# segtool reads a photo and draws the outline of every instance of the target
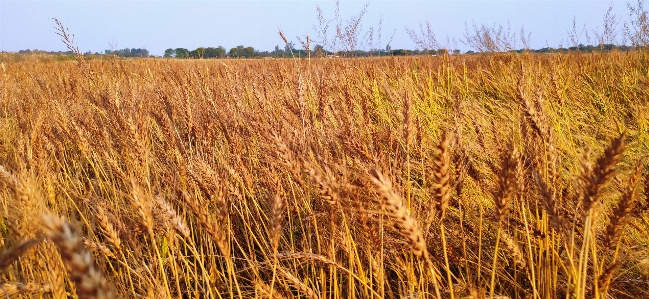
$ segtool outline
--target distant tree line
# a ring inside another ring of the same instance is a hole
[[[132,49],[126,48],[119,50],[105,50],[105,55],[114,55],[120,57],[150,57],[149,52],[147,49],[135,48]]]
[[[385,49],[345,51],[340,51],[336,52],[326,51],[322,45],[316,45],[311,49],[299,49],[295,47],[294,43],[290,42],[283,47],[275,46],[274,51],[259,51],[250,46],[246,46],[240,45],[229,50],[221,46],[215,47],[202,47],[192,50],[184,48],[170,48],[164,51],[164,58],[197,59],[222,58],[304,58],[311,57],[315,58],[324,57],[362,57],[385,56],[433,55],[440,55],[449,52],[445,49],[431,50],[419,50],[391,49],[389,45]],[[460,50],[453,50],[449,53],[456,54],[460,54]]]
[[[637,46],[620,45],[610,44],[604,44],[597,46],[591,45],[587,45],[579,44],[578,46],[553,48],[554,47],[546,47],[538,49],[527,49],[511,50],[507,52],[515,52],[520,53],[524,52],[545,53],[551,53],[584,52],[588,53],[597,52],[620,51],[624,52],[633,50],[638,49],[645,49],[645,47]],[[476,52],[472,51],[468,51],[464,54],[476,54]]]
[[[305,58],[310,57],[314,58],[327,57],[366,57],[389,56],[415,56],[426,55],[461,54],[461,51],[456,49],[451,51],[446,49],[426,50],[391,49],[389,45],[384,49],[329,52],[320,45],[315,45],[311,50],[296,49],[293,43],[289,43],[282,48],[276,46],[273,51],[259,51],[250,46],[246,47],[242,45],[227,50],[223,46],[213,47],[202,47],[192,50],[184,48],[167,49],[164,53],[164,58],[195,59],[234,58]],[[553,48],[549,47],[538,49],[529,49],[509,50],[508,52],[522,53],[523,52],[546,53],[571,52],[586,52],[629,51],[637,49],[643,49],[647,47],[609,44],[603,44],[598,46],[578,44],[578,46]],[[153,57],[147,49],[136,48],[118,50],[105,50],[103,54],[97,53],[85,52],[83,56],[114,56],[126,58],[136,58]],[[19,54],[73,55],[72,51],[53,51],[31,50],[18,50]],[[481,52],[468,51],[463,54],[476,54]]]
[[[82,54],[85,56],[102,56],[113,55],[113,56],[129,58],[134,57],[139,57],[141,58],[152,57],[147,49],[139,48],[132,48],[134,49],[124,48],[126,49],[114,50],[105,50],[103,54],[97,52],[93,53],[89,51]],[[27,49],[18,51],[19,54],[38,54],[61,55],[74,55],[73,51],[55,51],[31,50]]]

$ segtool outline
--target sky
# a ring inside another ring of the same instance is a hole
[[[74,41],[82,52],[103,52],[108,49],[145,48],[155,55],[162,55],[167,48],[224,47],[228,50],[239,45],[251,46],[258,50],[271,51],[278,45],[283,49],[284,43],[278,33],[279,29],[299,47],[298,37],[303,38],[308,35],[315,44],[318,40],[314,26],[318,23],[316,7],[320,7],[328,20],[334,17],[335,1],[243,0],[162,1],[158,0],[134,1],[55,1],[14,1],[0,0],[0,51],[34,50],[67,51],[56,32],[52,18],[56,18],[76,36]],[[363,18],[361,35],[374,27],[374,44],[378,42],[378,24],[382,20],[381,44],[377,48],[385,48],[390,36],[394,35],[390,45],[392,49],[416,49],[405,28],[418,30],[420,24],[429,22],[441,46],[464,51],[471,49],[461,41],[465,33],[465,24],[509,25],[512,31],[518,33],[522,27],[531,34],[531,44],[533,48],[568,46],[568,31],[572,30],[574,18],[579,28],[586,27],[590,33],[601,29],[607,9],[612,4],[621,29],[624,22],[630,22],[626,1],[546,1],[512,0],[508,1],[372,0]],[[366,1],[340,0],[340,17],[344,23],[361,11]],[[586,45],[586,39],[582,35],[582,42]]]

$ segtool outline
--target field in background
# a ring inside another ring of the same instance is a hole
[[[155,59],[3,63],[0,77],[0,243],[0,295],[94,298],[405,298],[610,298],[643,298],[649,296],[648,169],[644,158],[649,152],[649,57],[647,52],[616,52],[601,54],[500,54],[406,58],[210,61],[177,61]]]

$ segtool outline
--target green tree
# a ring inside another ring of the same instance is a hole
[[[175,57],[178,58],[188,58],[190,51],[184,48],[177,48],[173,51],[175,52]]]
[[[229,52],[229,56],[234,58],[238,58],[245,57],[246,51],[243,45],[240,45],[235,48],[231,48]],[[254,52],[254,49],[253,50]]]
[[[296,51],[295,46],[293,42],[290,42],[286,44],[284,48],[284,53],[285,57],[290,57],[293,53],[293,55],[295,54],[294,52]]]
[[[220,46],[217,48],[209,47],[205,49],[204,58],[222,58],[226,56],[226,49],[221,46]]]
[[[200,47],[190,52],[190,57],[194,58],[199,59],[203,58],[205,53],[205,49],[204,47]]]
[[[175,53],[174,49],[170,48],[168,49],[166,49],[164,53],[164,57],[166,58],[170,58],[175,57]]]
[[[237,48],[231,48],[228,53],[228,56],[232,58],[236,58],[238,57]]]
[[[242,52],[243,56],[246,58],[251,58],[255,56],[256,56],[256,52],[253,47],[245,47]]]
[[[284,50],[280,49],[278,45],[277,44],[273,52],[272,53],[274,56],[279,57],[284,57]]]

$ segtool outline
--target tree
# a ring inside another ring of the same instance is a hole
[[[232,58],[236,58],[238,57],[237,48],[231,48],[228,53],[228,56]]]
[[[217,57],[220,58],[224,58],[226,55],[226,49],[224,47],[220,46],[219,47],[218,46],[216,50],[217,52]]]
[[[319,44],[318,44],[314,46],[313,52],[315,57],[323,57],[327,54],[323,46]]]
[[[295,46],[293,42],[289,42],[285,44],[284,51],[284,55],[285,57],[289,57],[290,54],[291,56],[291,53],[295,52]]]
[[[170,58],[175,57],[175,53],[174,49],[170,48],[168,49],[166,49],[164,53],[164,57],[166,58]]]
[[[215,48],[211,47],[205,48],[205,52],[203,56],[205,58],[222,58],[226,56],[226,49],[221,46],[217,47],[219,48]]]
[[[243,56],[247,58],[251,58],[255,56],[256,52],[253,47],[247,47],[242,50],[242,52]]]
[[[256,52],[253,47],[245,47],[242,45],[240,45],[235,48],[231,48],[229,52],[229,56],[235,58],[240,58],[244,57],[248,58],[253,57],[255,56]]]
[[[272,53],[274,56],[279,57],[284,57],[284,51],[281,49],[280,49],[278,45],[276,45],[274,51]]]
[[[189,54],[189,50],[188,50],[184,48],[177,48],[173,51],[175,51],[175,57],[178,58],[188,58]]]
[[[192,51],[192,57],[195,58],[200,59],[204,57],[205,51],[206,49],[204,47],[200,47]]]
[[[120,57],[149,57],[149,51],[146,49],[134,48],[132,49],[126,48],[118,50],[106,50],[104,51],[106,55],[114,55]]]

